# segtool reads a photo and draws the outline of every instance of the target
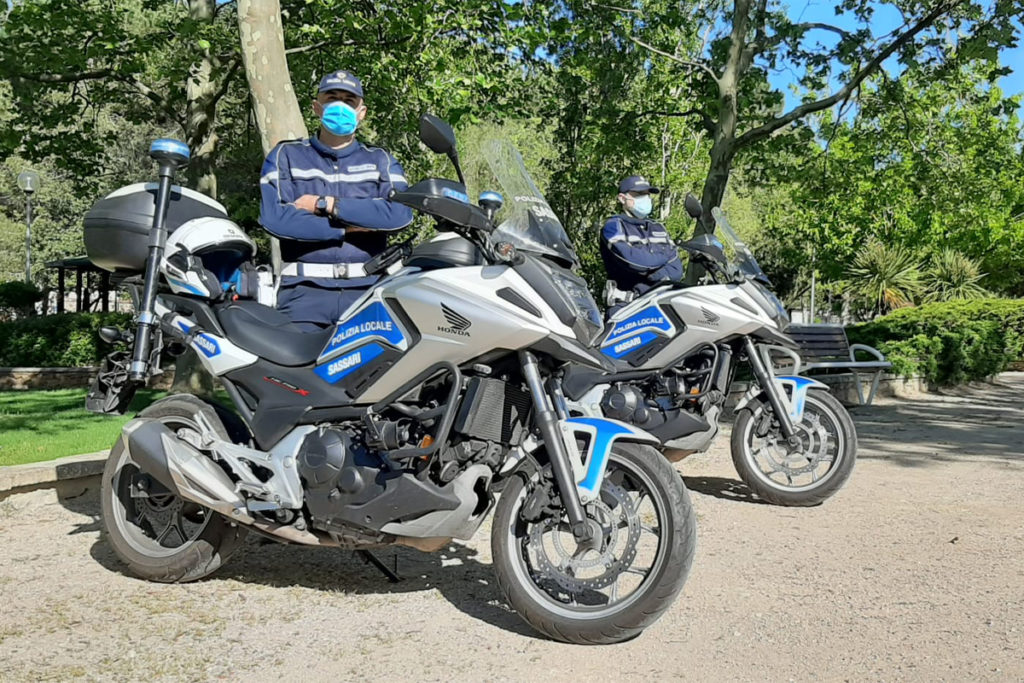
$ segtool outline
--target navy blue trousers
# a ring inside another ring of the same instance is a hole
[[[309,284],[299,284],[282,288],[278,292],[278,309],[292,320],[294,324],[304,331],[316,331],[332,326],[338,321],[345,310],[365,293],[367,288],[328,289]]]

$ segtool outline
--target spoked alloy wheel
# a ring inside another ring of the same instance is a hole
[[[802,420],[794,425],[800,442],[797,448],[792,447],[783,436],[778,422],[766,400],[755,400],[740,413],[734,426],[731,445],[734,464],[742,480],[761,498],[770,503],[787,506],[813,506],[821,503],[841,488],[851,473],[856,458],[857,442],[855,429],[849,414],[839,401],[824,391],[810,391],[807,395]]]
[[[220,567],[243,540],[246,532],[218,514],[169,492],[154,479],[143,474],[119,438],[105,464],[101,487],[102,522],[106,537],[116,554],[134,574],[146,579],[163,582],[181,582],[199,579]],[[199,442],[196,415],[199,411],[208,411],[204,417],[219,431],[226,433],[216,413],[210,406],[191,396],[171,396],[155,403],[140,413],[139,417],[157,418],[181,438],[195,445]]]
[[[567,642],[590,644],[618,642],[639,634],[668,608],[685,581],[692,562],[696,539],[695,516],[681,478],[655,450],[647,446],[617,444],[613,449],[600,498],[584,507],[591,527],[598,532],[589,547],[576,544],[563,510],[541,512],[535,496],[544,496],[538,474],[527,484],[519,477],[510,482],[499,500],[492,535],[492,548],[498,581],[510,603],[527,622],[550,637]]]

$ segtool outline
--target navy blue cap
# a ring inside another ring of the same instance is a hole
[[[652,187],[644,177],[639,175],[634,175],[626,178],[621,181],[618,188],[619,193],[636,192],[645,192],[655,194],[661,192],[657,187]]]
[[[361,98],[363,97],[363,92],[361,80],[349,71],[343,70],[329,73],[322,78],[319,84],[318,93],[321,93],[333,90],[343,90],[354,94]]]

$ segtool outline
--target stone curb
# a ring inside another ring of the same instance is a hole
[[[104,467],[109,451],[102,451],[93,453],[67,457],[50,461],[0,467],[0,499],[14,493],[36,488],[58,486],[61,482],[100,475]]]

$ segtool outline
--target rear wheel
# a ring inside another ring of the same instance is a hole
[[[498,583],[512,607],[536,629],[557,640],[582,644],[614,643],[631,638],[658,619],[672,603],[685,581],[692,563],[696,541],[696,518],[681,478],[654,448],[633,444],[615,444],[613,448],[599,499],[584,507],[592,528],[599,530],[594,546],[587,549],[576,544],[563,510],[551,497],[551,488],[538,472],[528,481],[516,476],[502,493],[497,506],[491,541]]]
[[[148,580],[162,582],[185,582],[202,578],[219,568],[244,540],[246,530],[204,507],[168,492],[154,480],[144,476],[125,448],[122,436],[112,449],[105,466],[101,483],[102,522],[106,537],[118,558],[125,563],[133,574]],[[228,433],[214,408],[193,396],[177,395],[160,400],[139,413],[139,417],[158,419],[182,438],[195,444],[200,442],[197,416],[201,413],[221,438],[228,439]],[[148,495],[139,495],[139,486],[148,489]]]
[[[766,400],[755,399],[740,413],[734,425],[731,444],[733,462],[742,480],[762,499],[773,504],[785,506],[818,506],[842,487],[852,472],[857,452],[857,438],[853,421],[841,403],[825,391],[808,391],[802,420],[794,425],[801,444],[796,448],[791,447],[782,435],[780,426]]]

